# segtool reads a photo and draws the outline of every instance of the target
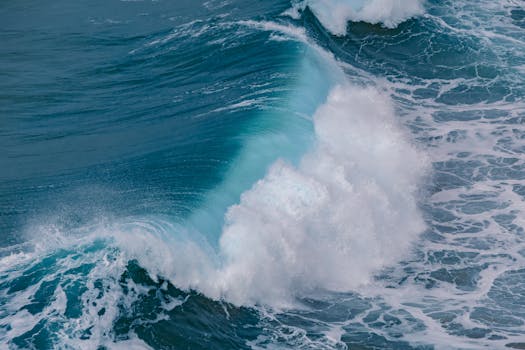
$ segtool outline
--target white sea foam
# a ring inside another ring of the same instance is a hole
[[[351,21],[355,22],[362,21],[374,24],[381,24],[389,28],[393,28],[410,18],[423,14],[424,12],[423,0],[304,0],[306,1],[297,2],[292,10],[287,12],[290,15],[295,16],[299,10],[303,9],[307,6],[312,10],[324,27],[336,35],[342,35],[346,34],[347,28],[347,23]]]
[[[426,157],[414,149],[396,123],[389,98],[374,89],[347,85],[334,88],[323,106],[319,108],[314,117],[317,146],[305,156],[297,168],[282,161],[276,162],[265,177],[243,195],[240,204],[229,209],[220,244],[226,262],[217,277],[226,298],[240,303],[268,301],[290,296],[292,292],[320,288],[335,290],[348,290],[369,280],[371,273],[401,257],[424,226],[418,211],[415,196],[417,188],[426,170]]]
[[[0,344],[5,344],[15,338],[26,335],[40,325],[47,329],[53,329],[53,336],[50,340],[55,348],[95,349],[101,347],[112,349],[149,349],[151,348],[132,331],[127,333],[126,339],[115,339],[112,327],[123,309],[130,310],[135,302],[150,291],[150,287],[134,283],[132,279],[123,280],[123,274],[126,270],[129,259],[133,257],[133,246],[127,246],[124,252],[118,248],[126,245],[120,242],[130,238],[134,231],[118,231],[126,225],[108,226],[101,222],[94,230],[90,230],[86,235],[68,234],[54,226],[33,227],[41,236],[32,240],[34,247],[33,252],[24,254],[14,260],[15,255],[0,259],[1,282],[15,287],[14,291],[7,288],[0,292],[0,296],[6,302],[2,310],[0,320]],[[17,280],[32,271],[48,272],[40,278],[35,278],[33,283],[18,291]],[[41,310],[26,310],[28,306],[34,305],[42,288],[47,288],[48,294]],[[162,302],[165,311],[171,310],[186,301],[169,297]],[[73,304],[81,310],[81,315],[73,321],[67,311]],[[78,300],[70,300],[79,292],[75,286],[82,286],[86,289],[80,293]],[[149,231],[146,223],[136,223],[143,233]],[[44,262],[46,258],[56,258],[51,267]],[[147,249],[140,254],[145,257],[153,253]],[[163,245],[153,238],[157,250]],[[158,319],[165,317],[164,313],[158,313]],[[85,267],[91,265],[92,269],[83,271]],[[85,337],[87,329],[90,337]],[[129,290],[124,292],[123,285]],[[143,247],[152,248],[152,244]],[[56,283],[56,287],[48,287]]]

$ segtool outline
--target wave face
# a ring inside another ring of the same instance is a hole
[[[524,191],[525,43],[524,5],[517,1],[323,0],[250,2],[245,0],[193,2],[107,1],[87,4],[60,0],[51,5],[35,1],[1,4],[0,89],[0,150],[0,321],[0,348],[17,349],[513,349],[525,347],[524,278],[525,272]]]

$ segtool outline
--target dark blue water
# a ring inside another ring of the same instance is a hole
[[[522,1],[354,0],[261,1],[87,1],[43,3],[27,0],[0,3],[0,348],[14,349],[525,349],[525,127],[525,12]]]

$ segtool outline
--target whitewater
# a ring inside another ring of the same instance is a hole
[[[520,1],[322,0],[250,2],[214,0],[196,4],[140,1],[112,1],[107,4],[67,4],[64,0],[49,8],[37,3],[0,5],[0,17],[6,24],[0,61],[4,67],[0,110],[5,120],[0,129],[4,156],[0,160],[0,345],[8,349],[514,349],[525,348],[525,162],[524,46],[525,10]],[[38,21],[26,19],[39,13]]]

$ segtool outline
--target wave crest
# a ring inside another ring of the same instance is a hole
[[[357,22],[362,21],[374,24],[381,24],[388,28],[395,28],[401,23],[413,17],[423,14],[424,12],[423,0],[306,0],[296,4],[293,9],[296,12],[309,6],[323,26],[335,35],[345,35],[347,30],[347,23],[350,21]]]
[[[368,282],[371,275],[386,264],[393,263],[403,255],[416,237],[425,227],[417,206],[416,191],[427,169],[426,157],[412,146],[396,122],[390,99],[375,89],[348,85],[334,87],[326,103],[318,109],[314,117],[317,146],[304,156],[300,164],[295,167],[283,161],[276,162],[265,177],[244,193],[239,204],[229,209],[220,244],[225,264],[217,273],[217,282],[222,285],[222,296],[236,303],[245,304],[261,302],[275,304],[290,297],[293,291],[307,292],[318,288],[339,291],[346,291]]]

